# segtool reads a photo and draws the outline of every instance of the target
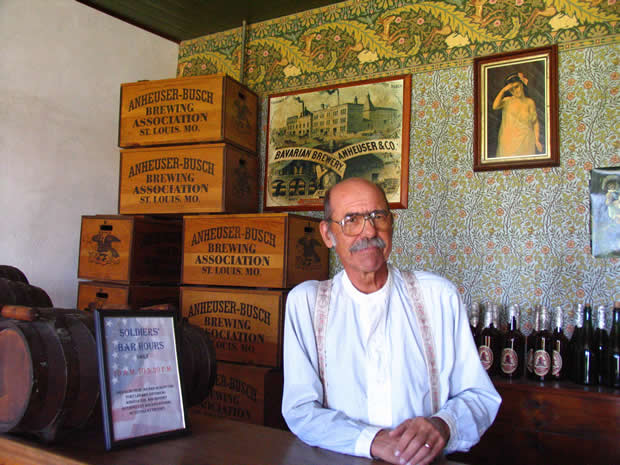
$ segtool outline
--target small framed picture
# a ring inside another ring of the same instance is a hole
[[[558,127],[558,98],[557,45],[528,50],[506,53],[474,59],[474,171],[478,171],[559,166]]]
[[[590,188],[591,234],[592,256],[602,258],[620,257],[620,167],[609,167],[607,168],[596,168],[591,171]]]
[[[184,397],[179,352],[179,342],[174,312],[167,310],[95,310],[95,323],[106,450],[167,437],[189,433]]]

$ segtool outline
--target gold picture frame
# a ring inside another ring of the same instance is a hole
[[[411,75],[402,75],[305,90],[275,94],[269,97],[268,122],[263,206],[265,211],[322,210],[324,194],[330,186],[347,177],[362,177],[383,186],[391,208],[407,208],[408,192],[409,141],[411,100]]]

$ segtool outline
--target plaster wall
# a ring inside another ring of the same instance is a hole
[[[1,0],[0,5],[0,209],[2,220],[0,231],[0,264],[16,266],[24,272],[31,283],[46,290],[56,307],[76,308],[77,270],[81,215],[117,214],[119,155],[117,143],[120,83],[175,77],[178,45],[71,0]]]

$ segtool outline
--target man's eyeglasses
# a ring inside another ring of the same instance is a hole
[[[345,216],[342,220],[338,221],[329,219],[328,222],[336,223],[340,225],[344,234],[348,236],[355,236],[361,233],[364,229],[366,221],[369,220],[375,229],[381,231],[388,230],[392,224],[392,213],[384,210],[376,210],[368,214],[354,214]]]

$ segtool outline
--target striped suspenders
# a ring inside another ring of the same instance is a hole
[[[440,397],[437,361],[430,319],[428,318],[421,291],[414,273],[408,272],[402,272],[406,286],[423,340],[424,354],[431,393],[432,413],[436,413],[439,409],[439,401]],[[317,348],[319,375],[323,388],[323,406],[328,407],[327,394],[327,381],[325,377],[326,361],[326,331],[328,319],[330,297],[332,284],[332,280],[320,281],[317,293],[314,316],[314,329]]]

